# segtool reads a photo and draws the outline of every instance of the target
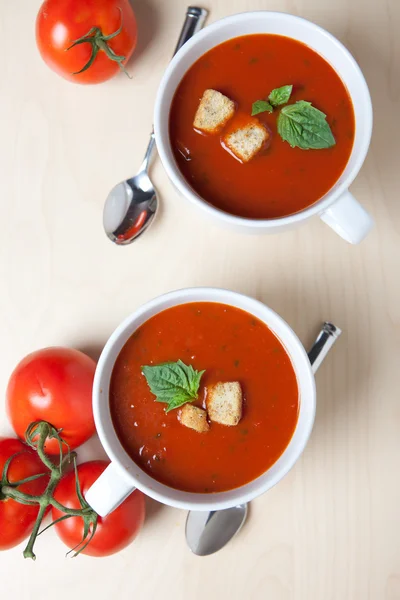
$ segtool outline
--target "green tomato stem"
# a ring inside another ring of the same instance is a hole
[[[22,485],[38,479],[48,475],[48,473],[40,473],[42,474],[33,475],[29,477],[17,481],[12,483],[12,487],[14,487],[16,488]]]
[[[26,494],[18,490],[11,486],[4,486],[1,488],[1,492],[4,498],[9,498],[14,500],[22,504],[31,505],[39,504],[42,496],[37,496]]]
[[[71,45],[66,50],[68,51],[77,45],[85,43],[89,43],[91,46],[91,55],[87,63],[79,70],[71,74],[77,75],[89,69],[94,62],[99,51],[103,51],[110,60],[116,62],[124,73],[130,78],[131,77],[122,63],[125,60],[126,56],[116,54],[108,44],[108,41],[119,35],[122,31],[123,26],[122,11],[119,7],[121,18],[120,28],[108,35],[104,35],[99,27],[93,27],[83,36],[73,41]]]
[[[36,560],[36,556],[33,550],[34,544],[36,540],[37,536],[39,532],[40,526],[45,515],[48,503],[44,500],[40,505],[40,507],[34,526],[32,533],[30,537],[27,545],[23,552],[24,558],[31,558],[32,560]]]
[[[47,466],[51,472],[51,473],[58,472],[59,468],[55,465],[47,455],[44,449],[45,444],[47,437],[50,437],[51,433],[51,426],[43,421],[43,426],[41,427],[39,441],[37,447],[37,452],[43,464]]]
[[[76,509],[72,509],[68,508],[62,504],[60,502],[56,501],[54,497],[52,497],[49,502],[53,507],[64,513],[69,516],[84,516],[90,512],[94,512],[93,509],[86,508]]]

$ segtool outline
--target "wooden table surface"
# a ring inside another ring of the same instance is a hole
[[[161,198],[160,216],[150,231],[132,246],[120,248],[109,242],[102,229],[102,207],[108,190],[139,167],[151,127],[153,104],[158,84],[176,42],[187,4],[186,0],[138,0],[134,2],[139,24],[140,43],[131,63],[132,82],[121,75],[104,85],[89,87],[74,85],[56,76],[41,62],[34,41],[34,22],[40,0],[0,0],[0,60],[2,64],[0,150],[1,165],[0,316],[1,345],[0,384],[3,395],[13,366],[28,352],[49,345],[75,346],[97,357],[109,334],[124,317],[149,298],[178,287],[206,285],[226,287],[254,296],[281,313],[308,348],[324,319],[331,320],[345,332],[317,376],[318,406],[316,423],[309,445],[295,468],[278,486],[252,503],[249,520],[239,536],[219,554],[204,558],[194,557],[186,547],[184,535],[185,513],[149,501],[147,522],[135,544],[109,559],[64,559],[65,548],[51,531],[37,542],[37,563],[23,561],[20,547],[0,555],[1,597],[13,593],[15,599],[96,598],[200,600],[207,598],[290,600],[400,600],[400,366],[400,220],[399,195],[400,85],[399,0],[204,0],[204,6],[211,9],[210,22],[241,10],[264,9],[287,11],[315,21],[342,40],[358,60],[370,87],[376,112],[371,151],[351,190],[376,219],[376,228],[360,246],[351,247],[317,219],[292,232],[266,237],[245,237],[212,224],[178,197],[157,159],[151,172]],[[98,441],[93,440],[84,448],[83,457],[103,457]],[[12,433],[1,404],[0,434]]]

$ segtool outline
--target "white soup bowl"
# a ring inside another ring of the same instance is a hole
[[[317,215],[343,238],[353,244],[359,243],[368,233],[374,224],[372,218],[353,196],[348,189],[363,165],[370,143],[373,122],[371,98],[364,76],[354,58],[341,42],[325,30],[313,23],[302,18],[284,13],[264,11],[237,14],[220,20],[200,31],[179,50],[166,69],[160,84],[155,105],[154,122],[155,137],[160,158],[169,177],[182,196],[200,208],[216,221],[246,233],[274,233],[292,228]],[[214,207],[196,193],[181,173],[173,155],[169,134],[169,119],[171,104],[178,85],[189,68],[207,51],[226,40],[243,35],[261,33],[282,35],[295,39],[306,44],[329,62],[345,84],[351,97],[355,114],[355,139],[350,158],[342,174],[335,184],[320,200],[298,213],[275,219],[252,219],[235,216]]]
[[[283,478],[299,458],[305,447],[313,426],[316,406],[316,393],[314,376],[308,356],[302,344],[287,323],[270,308],[256,300],[232,291],[214,288],[189,288],[168,293],[149,302],[137,310],[122,323],[113,333],[104,347],[97,366],[93,389],[93,408],[96,427],[100,440],[111,462],[107,468],[86,494],[86,499],[97,513],[104,516],[114,509],[136,488],[158,501],[171,506],[189,510],[217,510],[229,508],[251,500],[267,491]],[[299,412],[297,424],[293,435],[287,447],[281,456],[266,472],[246,485],[228,491],[217,493],[191,493],[175,489],[157,481],[139,467],[125,451],[115,431],[111,416],[109,400],[110,381],[116,359],[130,336],[147,320],[158,313],[171,307],[191,302],[218,302],[242,309],[264,322],[274,333],[284,346],[291,360],[296,375],[299,392]]]

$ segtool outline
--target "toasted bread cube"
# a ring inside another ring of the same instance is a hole
[[[269,137],[269,134],[265,127],[255,120],[254,120],[247,125],[225,135],[223,140],[225,144],[235,156],[244,163],[246,163],[252,159],[261,149]]]
[[[209,430],[209,425],[207,421],[207,415],[206,411],[190,404],[185,404],[181,409],[179,418],[181,423],[187,427],[195,430],[200,433],[205,432]]]
[[[242,415],[242,407],[243,399],[242,390],[239,382],[235,381],[231,382],[220,382],[212,386],[207,389],[207,395],[206,404],[209,417],[212,421],[229,426],[234,426],[238,424]]]
[[[211,89],[206,89],[202,97],[194,119],[193,125],[197,129],[210,134],[217,134],[233,116],[235,112],[235,105],[233,101],[218,91]]]

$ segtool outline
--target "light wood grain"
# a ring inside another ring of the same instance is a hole
[[[376,229],[360,247],[349,246],[317,220],[293,232],[269,237],[244,237],[217,227],[179,199],[157,159],[152,173],[161,197],[162,210],[154,227],[134,245],[120,249],[109,242],[102,230],[102,209],[105,196],[112,185],[134,172],[140,163],[151,126],[153,102],[157,86],[176,41],[186,6],[186,0],[136,0],[141,40],[131,66],[133,81],[121,76],[99,87],[74,86],[57,77],[43,65],[34,45],[34,21],[40,0],[0,0],[0,58],[2,66],[0,125],[0,212],[2,233],[0,241],[0,323],[1,339],[0,388],[4,392],[9,375],[18,360],[31,350],[48,345],[73,345],[97,356],[112,329],[128,314],[149,298],[175,288],[196,285],[217,285],[248,293],[267,303],[286,319],[308,347],[323,320],[331,319],[345,332],[318,375],[318,414],[312,438],[298,465],[277,487],[251,504],[250,520],[237,538],[219,554],[201,559],[190,554],[184,542],[185,513],[150,502],[147,523],[137,542],[120,554],[102,561],[85,557],[65,561],[64,548],[52,532],[37,543],[37,563],[23,561],[20,548],[0,554],[1,596],[13,593],[20,600],[58,598],[204,599],[335,600],[400,600],[400,413],[399,402],[400,376],[400,213],[399,202],[400,77],[399,0],[205,0],[213,20],[232,13],[253,9],[283,10],[304,16],[327,28],[347,45],[360,63],[370,86],[375,107],[375,126],[371,152],[352,190],[376,219]],[[103,456],[95,439],[86,446],[84,456]],[[12,433],[1,405],[0,434]]]

